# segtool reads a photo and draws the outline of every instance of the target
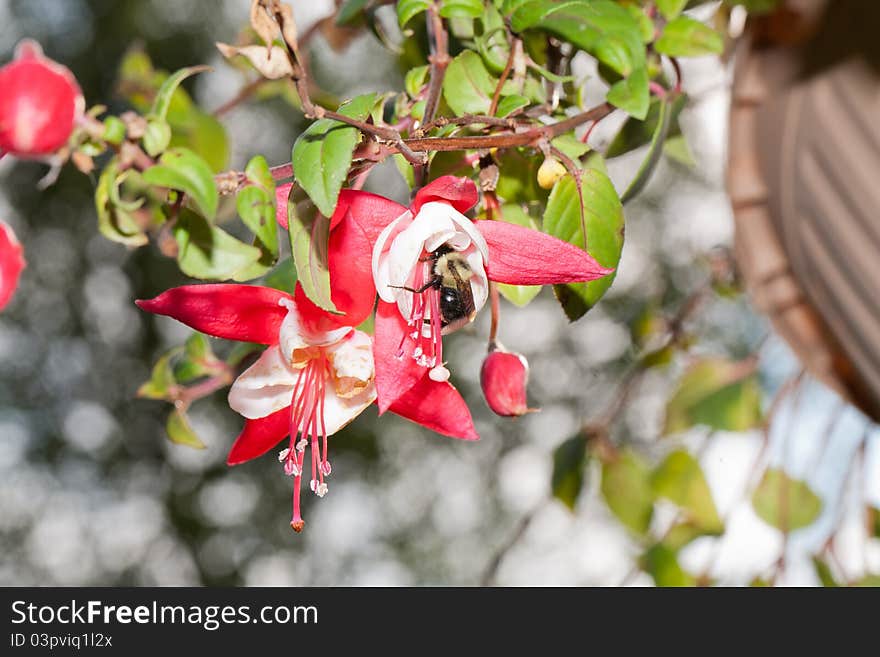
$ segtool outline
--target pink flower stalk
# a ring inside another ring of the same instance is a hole
[[[26,264],[23,255],[23,250],[10,226],[0,219],[0,312],[9,303],[17,287],[20,274]]]
[[[529,370],[527,359],[520,354],[508,352],[498,346],[487,355],[482,364],[480,380],[483,393],[487,403],[491,410],[501,416],[519,416],[537,410],[528,408],[527,401],[527,386]]]
[[[73,130],[76,121],[84,112],[85,102],[76,80],[69,69],[44,56],[38,43],[28,39],[20,42],[16,48],[14,60],[0,69],[0,156],[7,153],[26,158],[42,157],[51,154],[65,145]]]

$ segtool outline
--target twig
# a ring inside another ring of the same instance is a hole
[[[494,116],[497,109],[503,87],[510,73],[516,58],[519,54],[523,42],[518,38],[514,38],[511,43],[509,56],[504,69],[498,81],[490,106],[488,114]]]
[[[427,123],[433,121],[438,107],[446,71],[450,61],[448,50],[448,36],[436,3],[432,3],[428,9],[429,19],[427,25],[429,40],[431,47],[431,53],[428,58],[431,66],[430,73],[430,79],[423,120]]]
[[[493,556],[480,579],[480,585],[486,587],[492,584],[505,557],[524,535],[534,518],[548,500],[546,499],[541,501],[538,505],[522,517],[516,527],[513,533],[504,544],[502,544]]]

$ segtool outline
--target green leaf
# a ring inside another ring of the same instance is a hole
[[[211,115],[199,110],[197,106],[193,105],[185,111],[169,111],[169,120],[172,130],[171,147],[187,147],[204,159],[214,173],[218,173],[226,169],[230,156],[230,148],[228,135],[226,129],[220,121]]]
[[[193,333],[187,340],[184,346],[183,356],[174,367],[174,376],[178,382],[185,383],[201,377],[218,374],[224,370],[223,362],[216,357],[206,336],[200,333]]]
[[[431,0],[399,0],[397,3],[397,10],[398,22],[401,28],[404,28],[409,21],[418,14],[427,10],[431,4]]]
[[[678,450],[669,454],[654,472],[651,479],[651,485],[656,496],[666,498],[682,508],[689,523],[703,530],[703,534],[720,535],[723,531],[723,525],[712,498],[711,492],[698,462],[687,451]]]
[[[663,151],[665,155],[675,162],[690,169],[695,168],[697,163],[686,139],[684,135],[679,134],[668,138],[664,144]]]
[[[582,489],[587,461],[586,441],[584,436],[578,435],[563,442],[554,452],[554,465],[551,483],[551,490],[553,495],[572,511],[574,511],[577,499]]]
[[[637,534],[641,535],[647,533],[653,513],[653,494],[650,481],[651,475],[648,465],[634,452],[628,450],[619,454],[617,458],[603,464],[602,473],[601,492],[610,510],[623,524]]]
[[[346,0],[338,10],[335,21],[337,25],[346,25],[353,24],[361,15],[371,0]]]
[[[443,82],[443,91],[445,100],[457,115],[474,114],[487,114],[489,110],[497,82],[489,73],[481,57],[474,52],[466,49],[449,63]]]
[[[880,538],[880,509],[873,507],[869,507],[868,511],[870,522],[869,526],[873,537]]]
[[[647,115],[650,104],[650,97],[648,76],[645,68],[641,67],[636,69],[626,78],[615,83],[609,90],[607,94],[607,101],[639,120],[643,120]]]
[[[361,138],[360,130],[332,119],[320,119],[308,127],[295,142],[292,153],[292,161],[296,179],[324,215],[331,216],[335,208],[338,196],[350,168],[354,150]],[[364,120],[369,114],[376,100],[376,94],[368,93],[357,97],[339,107],[338,113],[357,120]]]
[[[295,288],[297,280],[297,275],[295,263],[293,257],[288,257],[279,262],[266,276],[264,280],[264,284],[269,287],[280,290],[292,295],[295,293]]]
[[[557,182],[552,191],[543,217],[543,230],[549,234],[585,249],[604,267],[617,267],[622,252],[624,237],[624,217],[621,203],[611,181],[603,171],[604,165],[597,153],[589,158],[581,177],[581,194],[576,183],[570,175],[566,175]],[[573,321],[584,315],[605,293],[613,282],[615,273],[593,282],[554,286],[554,291],[568,318]],[[586,227],[586,241],[583,233]]]
[[[687,4],[688,0],[656,0],[655,4],[658,10],[665,19],[670,20],[678,16],[683,10]]]
[[[520,307],[524,307],[540,293],[542,286],[538,285],[524,285],[498,284],[499,292],[510,302]],[[537,223],[519,206],[515,204],[502,204],[498,214],[502,221],[527,227],[538,231]]]
[[[589,146],[581,141],[571,133],[567,133],[553,139],[551,143],[554,147],[573,160],[578,160],[590,150]]]
[[[192,429],[184,412],[176,409],[169,415],[166,428],[169,439],[174,443],[197,449],[204,449],[206,446],[199,438]]]
[[[812,558],[813,565],[817,576],[820,582],[823,587],[838,587],[839,585],[835,579],[829,565],[817,555]]]
[[[639,168],[626,190],[621,197],[621,201],[625,204],[634,198],[644,189],[661,158],[663,152],[663,148],[671,123],[672,109],[671,104],[665,99],[661,99],[659,106],[659,114],[657,124],[648,151]]]
[[[874,574],[868,574],[854,584],[859,587],[880,587],[880,575]]]
[[[408,162],[404,156],[398,153],[392,156],[394,162],[396,167],[406,183],[409,190],[412,190],[415,185],[415,176],[413,166]]]
[[[289,198],[288,206],[289,228],[289,239],[297,273],[297,278],[307,297],[322,309],[334,313],[341,314],[332,302],[328,262],[329,220],[307,199],[303,199],[295,187]]]
[[[418,66],[411,69],[405,74],[404,87],[409,96],[414,99],[418,97],[426,81],[429,68],[426,64],[425,66]]]
[[[150,111],[150,115],[160,120],[164,120],[171,105],[172,98],[180,84],[187,78],[198,73],[211,70],[209,66],[196,66],[181,69],[169,76],[162,84],[159,88]]]
[[[722,54],[724,47],[723,39],[720,34],[705,24],[686,16],[679,16],[666,25],[661,35],[654,44],[655,50],[659,53],[675,57],[693,57],[716,54]]]
[[[137,392],[138,397],[153,399],[164,399],[168,398],[171,391],[177,384],[171,364],[171,359],[181,350],[178,348],[161,356],[153,366],[150,380],[140,386]]]
[[[205,161],[189,149],[179,147],[163,152],[158,164],[143,172],[143,180],[149,184],[181,191],[190,197],[206,218],[213,219],[216,214],[218,202],[218,194],[211,169]]]
[[[182,272],[189,276],[205,280],[226,280],[258,261],[262,255],[260,249],[243,243],[217,227],[210,224],[202,216],[183,208],[173,229],[173,233],[178,245],[178,264]]]
[[[760,518],[773,527],[787,533],[812,524],[819,517],[822,507],[822,501],[809,487],[806,482],[791,478],[780,469],[768,469],[752,496],[752,504],[755,511]]]
[[[542,29],[586,51],[621,75],[626,76],[632,71],[645,65],[645,50],[641,35],[641,24],[625,8],[610,0],[603,0],[555,2],[551,0],[530,0],[520,4],[512,13],[510,23],[515,33],[528,29]]]
[[[477,50],[484,60],[486,64],[494,73],[499,74],[503,71],[509,58],[510,50],[503,18],[492,2],[486,4],[485,10],[480,21],[482,30],[475,38]]]
[[[440,9],[440,16],[447,18],[458,18],[462,17],[469,18],[479,18],[483,13],[484,5],[483,0],[443,0]]]
[[[675,392],[667,403],[664,433],[671,434],[684,431],[696,425],[704,425],[717,430],[740,432],[759,427],[762,421],[760,386],[754,373],[754,365],[751,361],[735,362],[719,359],[705,359],[694,364],[685,372]]]
[[[148,119],[147,126],[143,138],[144,149],[150,157],[155,157],[164,151],[169,146],[172,135],[172,131],[170,125],[165,121],[161,119]]]
[[[278,243],[275,200],[275,184],[266,161],[261,154],[251,159],[244,171],[249,184],[238,193],[236,200],[237,210],[243,221],[254,233],[261,245],[265,247],[272,256],[277,256],[279,247]]]
[[[120,145],[126,136],[127,129],[124,122],[117,117],[110,115],[104,121],[104,130],[101,136],[103,140],[111,144]]]
[[[647,116],[642,122],[628,117],[604,153],[608,159],[616,157],[646,145],[651,142],[657,130],[660,119],[661,100],[655,98],[651,102]],[[667,135],[672,136],[680,134],[680,127],[678,123],[678,118],[687,101],[685,94],[678,94],[668,103],[671,107],[671,120]]]
[[[690,587],[696,584],[694,577],[682,569],[678,562],[676,552],[662,544],[658,544],[649,549],[642,557],[642,564],[645,571],[652,576],[657,586],[666,587]]]
[[[530,100],[523,96],[514,94],[512,95],[502,97],[498,104],[496,111],[496,117],[505,117],[517,110],[526,107],[530,104]]]
[[[125,208],[120,207],[115,201],[119,196],[118,187],[124,175],[119,173],[118,160],[114,157],[107,165],[102,172],[95,191],[95,202],[99,231],[110,240],[130,246],[138,247],[147,244],[150,240]]]
[[[499,169],[499,176],[496,188],[497,195],[507,203],[534,204],[544,205],[548,196],[548,192],[540,188],[537,182],[537,173],[541,160],[532,156],[525,156],[517,149],[508,149],[504,151],[499,151],[496,157]]]

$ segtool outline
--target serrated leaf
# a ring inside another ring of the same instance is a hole
[[[780,469],[767,469],[752,496],[752,505],[758,516],[771,526],[784,532],[790,532],[810,525],[819,517],[822,507],[822,501],[810,488],[806,482],[791,478]]]
[[[278,244],[275,199],[275,184],[266,161],[261,154],[251,159],[244,171],[249,184],[238,193],[236,200],[237,210],[243,221],[254,233],[260,244],[275,258],[278,254]]]
[[[212,70],[207,66],[195,66],[181,69],[172,74],[162,83],[157,92],[150,111],[150,115],[161,121],[164,121],[171,105],[172,98],[180,85],[185,79],[195,74]]]
[[[397,3],[397,12],[399,27],[404,28],[409,21],[417,15],[427,10],[431,4],[431,0],[399,0]]]
[[[290,245],[297,273],[297,279],[307,297],[321,308],[329,312],[341,314],[336,308],[332,300],[328,263],[329,221],[308,199],[302,199],[295,187],[289,198],[288,207]]]
[[[457,115],[474,114],[487,114],[498,82],[490,75],[481,57],[473,51],[465,50],[450,62],[443,81],[443,93],[447,103]]]
[[[638,120],[643,120],[647,115],[650,105],[650,96],[648,75],[645,67],[640,67],[633,70],[629,76],[613,84],[607,94],[606,98],[609,103],[623,110]]]
[[[627,527],[637,534],[641,535],[647,533],[653,513],[653,494],[650,482],[650,468],[638,455],[628,450],[619,454],[617,458],[603,464],[601,490],[604,500],[614,515]]]
[[[213,219],[216,214],[218,202],[218,194],[211,169],[205,161],[189,149],[177,147],[163,153],[158,164],[143,172],[143,180],[149,184],[181,191],[191,198],[205,218]]]
[[[171,391],[177,384],[171,362],[172,358],[181,350],[179,348],[165,354],[158,359],[152,368],[150,380],[141,385],[137,392],[138,397],[153,399],[167,399]]]
[[[760,386],[754,374],[754,365],[750,361],[734,362],[721,359],[705,359],[694,364],[685,372],[675,392],[667,403],[664,433],[669,434],[684,431],[696,425],[704,425],[717,430],[740,432],[759,427],[762,421]]]
[[[496,117],[505,117],[517,110],[526,107],[530,104],[530,100],[526,97],[514,94],[515,95],[506,96],[502,97],[498,104],[496,111]]]
[[[640,23],[625,8],[610,0],[603,0],[556,2],[552,0],[529,0],[518,5],[512,13],[510,21],[511,27],[516,33],[528,29],[542,29],[588,52],[618,73],[625,76],[635,69],[645,66],[645,49],[642,40]]]
[[[671,124],[672,106],[664,97],[659,104],[659,113],[656,127],[647,152],[634,177],[621,197],[621,201],[625,204],[637,196],[647,184],[663,153],[663,147]]]
[[[138,224],[134,221],[128,212],[113,200],[118,198],[118,188],[121,178],[118,167],[118,160],[114,157],[107,165],[102,172],[95,191],[95,202],[99,231],[110,240],[130,246],[137,247],[148,243],[149,239]]]
[[[292,153],[292,160],[295,178],[325,216],[331,216],[335,208],[339,193],[348,174],[354,150],[361,138],[359,129],[331,119],[320,119],[308,127],[295,142]],[[357,120],[364,120],[369,114],[376,100],[376,94],[370,93],[359,96],[339,107],[339,113]]]
[[[166,425],[167,434],[171,442],[193,448],[198,449],[204,449],[206,446],[199,438],[192,429],[186,416],[182,411],[175,409],[169,416]]]
[[[543,218],[543,230],[549,234],[585,249],[603,266],[616,268],[620,259],[624,238],[624,218],[622,206],[614,186],[603,170],[604,166],[599,155],[594,153],[588,160],[581,177],[581,194],[573,177],[567,175],[558,181],[551,192]],[[615,274],[611,274],[593,282],[562,285],[554,285],[554,291],[569,319],[573,321],[584,315],[605,293],[613,282]]]
[[[677,553],[663,544],[657,544],[650,548],[642,557],[642,565],[645,571],[652,576],[656,585],[662,587],[686,587],[695,586],[696,582],[694,577],[682,569],[678,562]]]
[[[683,10],[687,4],[688,0],[656,0],[655,4],[658,10],[665,19],[670,20],[678,16]]]
[[[647,115],[643,122],[629,117],[623,124],[605,151],[605,157],[610,158],[619,156],[643,146],[648,145],[656,132],[660,119],[660,109],[661,103],[659,99],[653,99]],[[681,134],[678,118],[686,103],[686,95],[677,93],[669,103],[671,107],[671,116],[670,127],[667,133],[669,137]]]
[[[651,483],[655,495],[665,498],[679,506],[686,514],[686,520],[710,535],[720,535],[723,531],[723,524],[718,514],[709,488],[699,463],[687,451],[678,450],[668,455],[653,473]]]
[[[439,12],[443,18],[475,18],[480,17],[483,13],[484,5],[483,0],[443,0]]]
[[[258,261],[262,255],[260,249],[243,243],[219,228],[210,224],[202,217],[184,208],[180,212],[179,219],[172,230],[178,246],[178,264],[182,272],[189,276],[205,280],[226,280]]]
[[[586,439],[579,435],[565,441],[554,450],[554,465],[551,483],[551,493],[573,512],[574,512],[577,499],[582,489],[587,462]]]
[[[674,57],[693,57],[716,54],[722,54],[724,47],[723,37],[710,27],[701,22],[686,16],[679,16],[665,25],[661,35],[654,44],[655,50],[659,53]]]
[[[295,263],[291,256],[280,261],[266,276],[264,280],[264,284],[269,287],[280,290],[292,295],[294,294],[297,280],[297,275]]]

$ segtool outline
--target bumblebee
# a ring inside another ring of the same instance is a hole
[[[419,262],[430,262],[432,276],[421,288],[415,289],[407,287],[402,288],[417,294],[432,288],[439,290],[442,334],[447,334],[455,331],[469,323],[475,318],[476,310],[470,282],[473,273],[463,254],[447,245],[442,245]],[[425,318],[424,323],[430,323],[430,319]]]

